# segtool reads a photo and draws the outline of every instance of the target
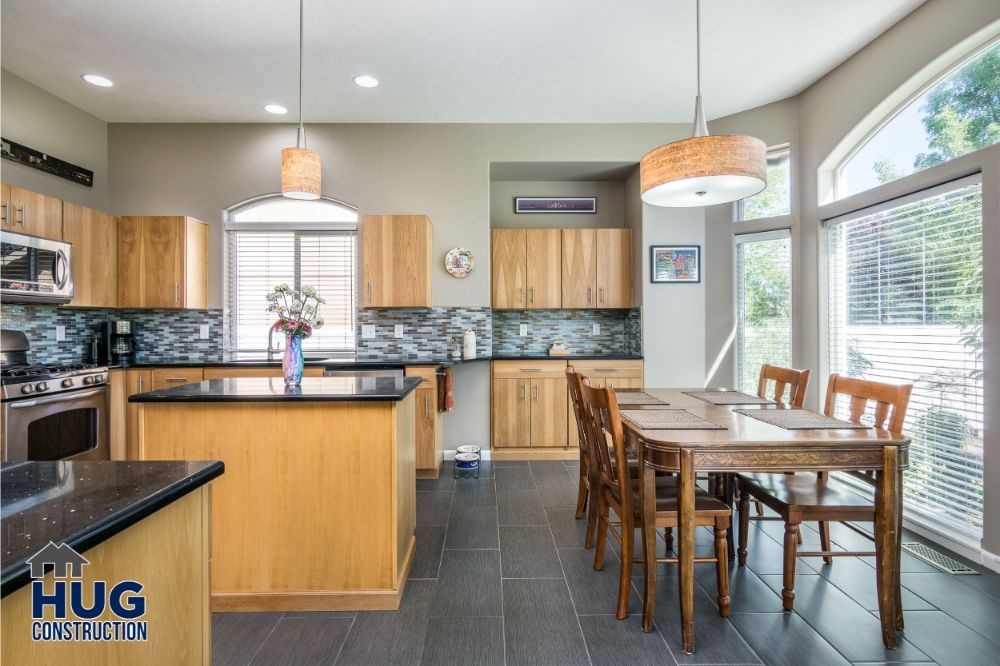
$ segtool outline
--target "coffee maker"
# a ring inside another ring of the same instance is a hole
[[[135,328],[133,322],[126,320],[112,320],[102,323],[99,337],[96,342],[97,350],[96,361],[101,364],[128,365],[134,361],[134,355],[137,348],[135,337]]]

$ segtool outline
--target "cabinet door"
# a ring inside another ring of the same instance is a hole
[[[203,381],[203,371],[201,367],[183,367],[179,368],[156,368],[152,370],[152,390],[158,390]]]
[[[117,307],[117,236],[116,219],[107,213],[64,201],[63,206],[63,239],[73,244],[74,296],[70,306]]]
[[[418,388],[414,393],[416,400],[416,469],[436,469],[437,464],[436,451],[436,417],[437,413],[436,390],[428,388]]]
[[[62,240],[62,200],[50,197],[21,188],[10,186],[10,204],[13,214],[12,226],[11,230],[52,239]]]
[[[209,226],[205,223],[192,218],[186,218],[183,223],[184,227],[184,241],[181,249],[183,264],[183,279],[180,290],[182,299],[181,305],[186,308],[203,309],[208,307],[209,240]]]
[[[495,309],[518,309],[526,307],[526,231],[522,229],[493,229],[492,234],[492,304]]]
[[[118,307],[127,308],[137,308],[143,306],[142,300],[143,286],[145,281],[142,269],[143,223],[144,218],[136,217],[122,217],[118,219],[117,232],[117,301]]]
[[[364,307],[431,307],[431,227],[429,218],[422,215],[364,216],[362,232],[362,298]]]
[[[597,238],[597,306],[604,308],[632,308],[632,271],[631,256],[632,252],[631,233],[630,229],[599,229],[596,234]]]
[[[14,216],[12,207],[10,203],[11,186],[7,184],[0,184],[0,226],[4,230],[8,231],[12,230]]]
[[[527,283],[528,299],[527,308],[532,309],[548,309],[561,307],[562,290],[561,285],[561,229],[530,229],[526,231],[527,251]]]
[[[109,372],[108,382],[109,430],[109,438],[110,460],[127,460],[127,410],[128,406],[127,399],[127,370],[114,369]]]
[[[127,403],[126,410],[125,445],[125,455],[128,460],[140,460],[138,417],[138,405],[133,403]],[[125,391],[126,397],[153,390],[152,383],[151,371],[147,369],[128,369],[126,373],[126,382]]]
[[[184,264],[183,249],[185,230],[185,219],[176,217],[143,217],[142,222],[142,260],[140,269],[143,273],[142,282],[142,307],[153,308],[174,308],[183,307],[182,294],[184,274]]]
[[[567,401],[567,387],[565,378],[546,378],[530,380],[531,406],[531,447],[546,447],[567,446],[567,414],[565,406]]]
[[[597,297],[597,247],[596,242],[597,232],[593,229],[562,229],[562,308],[594,308]]]
[[[492,418],[493,446],[498,448],[507,447],[522,447],[531,445],[531,432],[530,428],[531,410],[528,399],[529,387],[529,379],[494,379],[492,397]]]

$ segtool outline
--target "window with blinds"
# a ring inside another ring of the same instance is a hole
[[[979,175],[827,221],[828,299],[828,344],[830,372],[877,381],[914,384],[904,429],[911,437],[910,468],[904,475],[906,517],[926,522],[957,536],[979,538],[982,532],[983,500],[983,415],[982,204]]]
[[[296,288],[311,286],[326,300],[319,312],[326,323],[302,343],[305,351],[335,354],[353,354],[355,349],[357,238],[357,216],[354,210],[324,199],[316,202],[294,201],[277,197],[231,212],[227,225],[227,321],[230,350],[239,353],[262,353],[267,351],[269,329],[275,317],[267,311],[266,295],[277,285],[287,284]]]
[[[791,239],[789,230],[735,236],[736,247],[735,260],[737,316],[736,346],[737,366],[737,385],[740,390],[756,393],[761,365],[766,363],[786,367],[792,367],[791,294]]]

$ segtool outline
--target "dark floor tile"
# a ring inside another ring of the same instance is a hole
[[[727,618],[720,617],[716,606],[700,586],[695,586],[694,605],[694,616],[696,652],[692,655],[684,655],[681,650],[680,612],[679,607],[679,579],[672,576],[658,576],[657,581],[654,620],[656,626],[679,663],[702,664],[753,664],[760,663],[757,657]],[[639,579],[634,579],[638,585]]]
[[[212,663],[219,666],[240,665],[248,664],[267,637],[273,630],[282,617],[282,613],[212,613]]]
[[[495,469],[512,467],[529,468],[529,461],[525,460],[493,460],[492,463]]]
[[[905,615],[906,628],[904,632],[906,638],[942,666],[963,666],[996,664],[998,657],[997,645],[946,614],[938,611],[914,611]]]
[[[446,550],[443,555],[437,588],[429,613],[430,617],[493,617],[502,615],[500,579],[500,552],[495,550],[462,550],[454,551]]]
[[[875,570],[857,558],[848,557],[834,558],[834,564],[823,568],[818,572],[825,578],[863,607],[869,611],[878,609]],[[936,610],[933,605],[904,587],[902,591],[903,610]]]
[[[641,630],[641,615],[631,615],[623,620],[618,620],[612,615],[592,615],[579,618],[593,666],[656,666],[672,662],[671,652],[657,630],[647,634]]]
[[[454,492],[416,492],[416,525],[448,525]]]
[[[757,529],[765,533],[774,540],[779,543],[783,542],[785,528],[784,521],[753,521],[751,524]],[[800,547],[804,548],[808,545],[808,550],[817,550],[820,543],[819,533],[814,528],[815,524],[803,523],[800,526],[800,530],[803,540]],[[733,533],[738,533],[735,529]]]
[[[502,577],[507,578],[563,578],[563,572],[548,524],[541,526],[500,526],[500,548],[502,567]]]
[[[730,618],[732,623],[749,643],[765,664],[776,666],[802,666],[806,664],[810,666],[845,665],[849,663],[797,614],[793,613],[762,614],[750,613],[744,614],[732,614]]]
[[[578,484],[567,474],[561,477],[553,475],[548,475],[541,478],[535,477],[538,492],[544,506],[548,507],[555,506],[570,506],[575,508],[577,501]]]
[[[578,620],[564,580],[503,580],[503,603],[505,630],[506,661],[510,666],[547,664],[551,666],[564,665],[577,666],[588,663],[588,656]]]
[[[782,545],[770,538],[767,534],[756,529],[751,529],[748,536],[748,549],[747,566],[758,575],[782,574],[783,570],[783,564],[784,554]],[[797,558],[797,573],[815,573],[815,569],[810,566],[810,560],[817,559],[821,562],[819,558]]]
[[[345,666],[357,664],[390,664],[394,666],[403,666],[419,664],[424,645],[430,606],[438,584],[433,581],[408,580],[399,610],[395,611],[360,612],[342,648],[338,663]]]
[[[499,548],[497,525],[497,509],[493,507],[469,507],[455,502],[452,508],[445,545],[446,549],[471,549],[488,548],[495,549]]]
[[[559,555],[565,575],[577,612],[582,615],[612,614],[616,612],[619,587],[620,566],[618,556],[609,550],[605,554],[602,571],[593,570],[594,556],[594,549],[568,548],[559,550]],[[630,589],[629,613],[641,612],[642,604],[637,588]],[[633,571],[641,574],[641,568],[637,565]]]
[[[443,471],[438,479],[416,479],[416,490],[419,492],[429,492],[452,491],[455,487],[455,480],[451,474]]]
[[[503,618],[433,618],[429,620],[422,661],[421,666],[502,666],[504,662]]]
[[[329,665],[336,661],[342,646],[355,620],[354,618],[296,618],[281,620],[259,650],[251,663],[255,665],[264,665],[268,666],[282,664],[294,665],[301,664]]]
[[[749,568],[735,566],[735,561],[729,561],[730,612],[782,612],[781,597],[770,588]],[[714,603],[717,599],[717,581],[715,565],[709,564],[696,564],[695,569],[696,579]]]
[[[881,628],[879,620],[822,577],[813,575],[796,575],[794,605],[796,613],[800,616],[842,655],[850,661],[927,661],[927,656],[904,639],[898,640],[897,650],[888,650],[883,646]],[[782,586],[782,576],[764,576],[763,581],[779,594]]]
[[[556,474],[568,475],[566,468],[565,461],[537,461],[533,460],[529,462],[529,466],[533,475]]]
[[[545,510],[536,490],[530,490],[512,491],[508,492],[498,491],[497,500],[499,525],[548,525]]]
[[[1000,646],[1000,602],[971,588],[956,582],[956,576],[943,573],[902,573],[901,578],[902,585],[960,622],[990,639]]]
[[[521,490],[535,490],[536,486],[535,481],[528,468],[522,467],[518,468],[500,468],[495,471],[496,488],[498,493]]]
[[[496,507],[496,492],[493,479],[457,479],[453,503],[468,507]]]
[[[900,573],[931,573],[938,574],[943,573],[941,570],[904,551],[901,553],[900,564]],[[875,560],[874,556],[864,556],[857,559],[859,559],[874,569],[875,565]],[[944,549],[938,547],[938,550],[944,551]]]
[[[282,619],[294,619],[301,618],[310,619],[333,618],[356,618],[360,611],[299,611],[297,612],[288,612],[282,613]]]
[[[546,507],[545,512],[548,522],[552,530],[555,541],[558,548],[583,548],[586,532],[586,516],[576,520],[574,506],[561,506],[559,507]]]
[[[447,528],[443,526],[426,526],[418,525],[415,529],[415,538],[416,544],[413,559],[408,577],[410,579],[433,579],[438,577],[440,562]]]

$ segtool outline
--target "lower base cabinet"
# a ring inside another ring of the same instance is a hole
[[[565,376],[566,361],[496,361],[492,363],[492,447],[497,448],[547,448],[567,446],[567,424],[565,407],[567,400],[567,386]]]
[[[443,428],[438,407],[437,366],[406,366],[405,375],[409,377],[420,377],[423,381],[415,391],[415,427],[416,467],[418,478],[437,478],[443,461]]]
[[[643,362],[639,360],[626,360],[609,362],[593,361],[579,361],[572,363],[574,370],[588,378],[593,386],[599,387],[606,386],[617,389],[641,389],[643,385]],[[569,426],[568,435],[569,446],[579,447],[579,437],[573,407],[571,401],[567,400],[567,410]]]

